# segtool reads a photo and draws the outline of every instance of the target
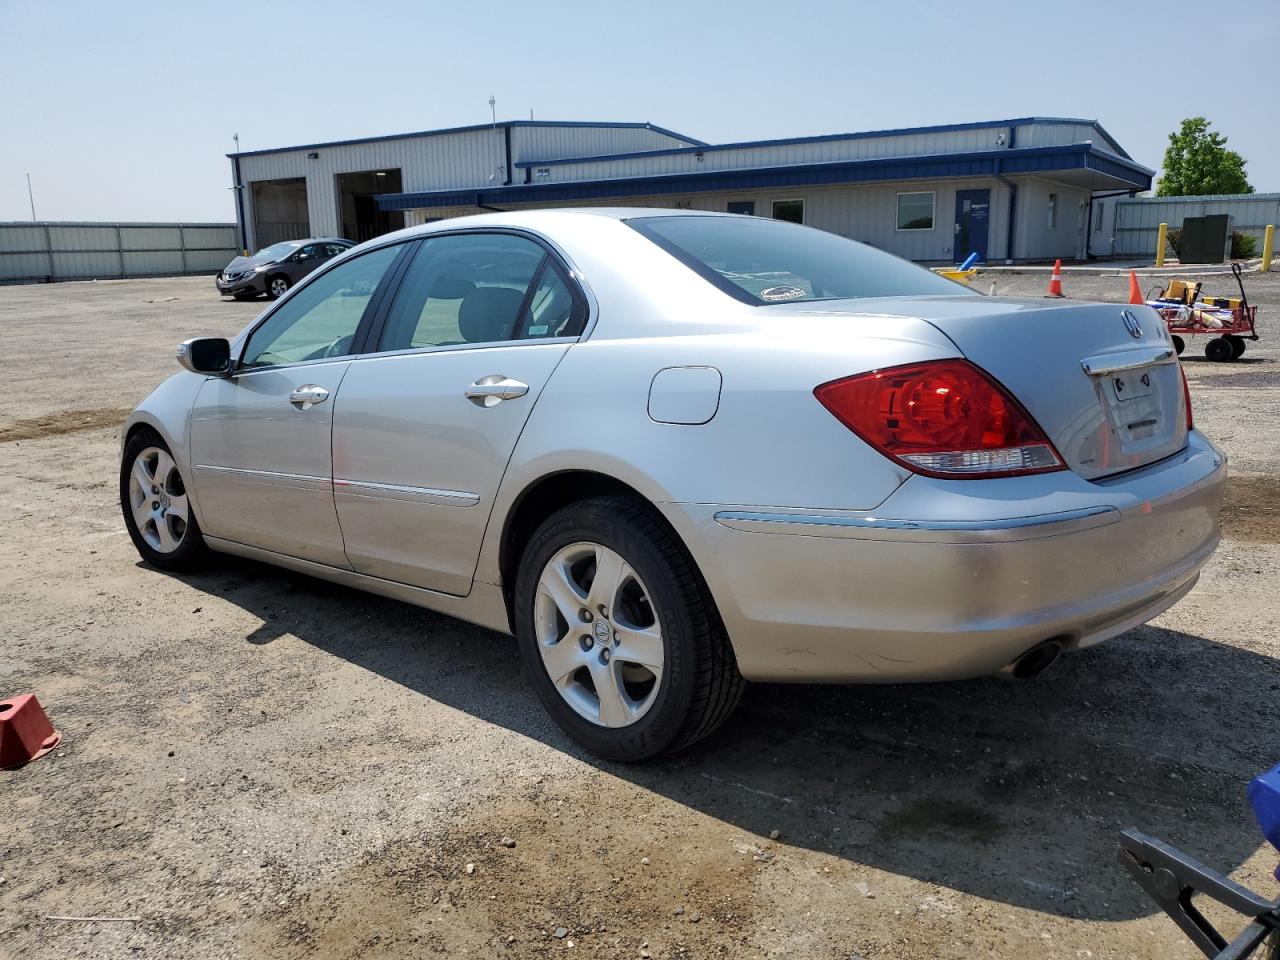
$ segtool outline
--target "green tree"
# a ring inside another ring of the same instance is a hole
[[[1178,132],[1170,134],[1157,191],[1159,196],[1179,196],[1217,194],[1244,194],[1255,192],[1245,176],[1245,159],[1238,153],[1226,148],[1227,138],[1211,129],[1209,121],[1202,116],[1183,120]]]

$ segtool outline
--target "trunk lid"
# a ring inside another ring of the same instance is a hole
[[[1179,452],[1186,444],[1188,431],[1181,373],[1163,320],[1147,306],[960,295],[939,297],[893,298],[792,305],[788,312],[844,312],[878,316],[908,316],[925,320],[947,336],[968,359],[991,374],[1017,397],[1046,433],[1068,466],[1086,479],[1097,479],[1143,466]]]

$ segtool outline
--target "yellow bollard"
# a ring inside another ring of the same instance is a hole
[[[1167,238],[1168,227],[1167,223],[1161,223],[1159,226],[1155,259],[1155,267],[1162,267],[1164,263]]]
[[[1275,226],[1270,224],[1265,227],[1263,244],[1262,259],[1260,269],[1263,273],[1270,271],[1272,259],[1274,243]]]

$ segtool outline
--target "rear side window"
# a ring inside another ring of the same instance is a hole
[[[541,246],[529,239],[506,234],[468,233],[426,239],[413,259],[392,305],[377,349],[382,351],[501,342],[513,339],[542,338],[580,333],[578,299]]]
[[[826,232],[776,220],[709,216],[634,218],[626,223],[729,295],[753,305],[846,298],[937,295],[975,293],[914,264],[874,248]]]

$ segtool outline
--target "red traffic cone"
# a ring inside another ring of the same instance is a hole
[[[1060,259],[1055,261],[1054,269],[1048,286],[1048,290],[1045,296],[1049,298],[1062,298],[1065,296],[1062,289],[1061,263]]]
[[[1143,295],[1134,271],[1131,270],[1129,281],[1129,304],[1145,304],[1145,299]]]
[[[44,755],[56,747],[61,741],[61,734],[55,731],[34,694],[25,694],[0,702],[0,769],[9,769],[21,766]]]

